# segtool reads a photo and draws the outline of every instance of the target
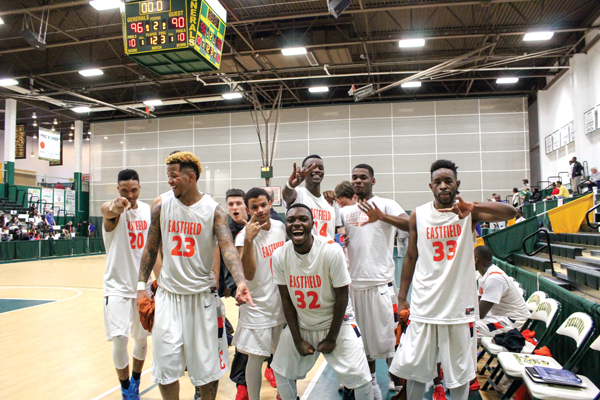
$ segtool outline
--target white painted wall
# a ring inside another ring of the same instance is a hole
[[[589,50],[587,54],[576,54],[571,58],[569,71],[553,84],[549,89],[538,92],[538,110],[541,178],[545,180],[548,176],[556,176],[560,172],[570,171],[568,161],[575,155],[580,162],[587,161],[590,168],[594,166],[600,167],[600,129],[589,135],[585,135],[584,122],[584,112],[600,104],[600,41]],[[548,154],[545,154],[545,137],[571,122],[575,122],[575,141]],[[591,40],[592,36],[588,36],[586,40]],[[596,31],[596,36],[600,31]]]

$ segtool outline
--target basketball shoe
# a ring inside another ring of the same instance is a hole
[[[276,388],[277,386],[275,377],[272,368],[268,367],[267,367],[265,371],[264,377],[269,381],[271,387]]]
[[[129,390],[129,395],[128,400],[139,400],[139,388],[141,380],[136,380],[132,377],[131,376]]]

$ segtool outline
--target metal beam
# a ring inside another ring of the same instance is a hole
[[[111,36],[91,39],[87,39],[81,40],[77,42],[69,42],[51,43],[46,45],[46,48],[56,48],[58,47],[69,46],[87,44],[91,43],[102,42],[110,40],[123,40],[122,34],[117,36]],[[16,48],[10,49],[0,50],[0,54],[14,53],[32,51],[37,50],[32,47],[23,47],[21,48]]]
[[[21,9],[4,11],[0,11],[0,16],[9,15],[22,14],[41,11],[57,9],[63,8],[67,8],[89,4],[89,0],[80,0],[76,1],[71,1],[63,3],[46,5],[44,6],[33,7]]]

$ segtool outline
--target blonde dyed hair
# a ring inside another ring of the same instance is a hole
[[[182,151],[169,155],[165,160],[166,165],[176,164],[180,164],[180,170],[183,170],[185,168],[191,168],[196,174],[196,180],[198,180],[203,170],[201,162],[197,156],[190,152]]]

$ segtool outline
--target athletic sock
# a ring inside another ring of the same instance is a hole
[[[128,379],[124,380],[120,380],[121,387],[126,390],[128,390],[130,385],[130,380]]]
[[[383,398],[381,390],[377,382],[376,375],[377,374],[373,373],[371,375],[372,379],[371,382],[374,400],[383,400]]]
[[[132,377],[134,380],[139,381],[141,377],[141,372],[138,372],[132,371]]]

